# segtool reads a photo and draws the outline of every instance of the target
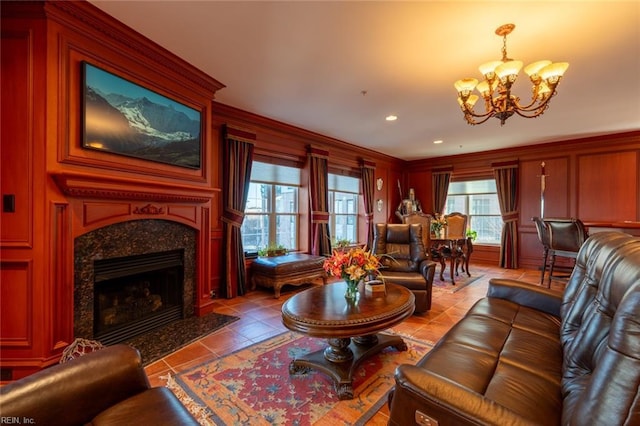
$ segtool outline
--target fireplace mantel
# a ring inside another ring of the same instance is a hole
[[[68,196],[81,198],[102,199],[133,200],[203,204],[211,201],[213,189],[209,188],[198,188],[191,185],[187,186],[174,183],[154,182],[126,178],[98,176],[86,174],[65,172],[52,174],[52,177],[60,189]]]

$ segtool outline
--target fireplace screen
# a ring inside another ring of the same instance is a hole
[[[156,328],[183,317],[183,250],[172,251],[94,261],[95,276],[94,283],[94,337],[105,344],[111,344],[123,341]]]

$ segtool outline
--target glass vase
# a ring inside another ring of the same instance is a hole
[[[358,295],[358,287],[359,281],[347,280],[345,280],[346,284],[346,287],[345,298],[350,301],[354,301],[357,299]]]

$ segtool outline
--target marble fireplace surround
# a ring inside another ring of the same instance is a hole
[[[76,237],[74,244],[74,337],[92,339],[94,331],[94,260],[105,259],[184,249],[183,318],[194,316],[194,303],[196,295],[196,230],[180,223],[159,219],[141,219],[112,224]]]

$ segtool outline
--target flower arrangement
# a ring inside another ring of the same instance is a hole
[[[377,273],[380,265],[379,258],[375,255],[361,247],[357,247],[346,250],[344,249],[334,249],[331,257],[327,258],[324,262],[323,267],[326,272],[331,276],[340,277],[348,283],[357,283],[369,275]]]
[[[431,220],[430,228],[431,230],[434,234],[438,234],[443,228],[447,226],[447,222],[445,217],[443,215],[436,213],[434,219]]]

